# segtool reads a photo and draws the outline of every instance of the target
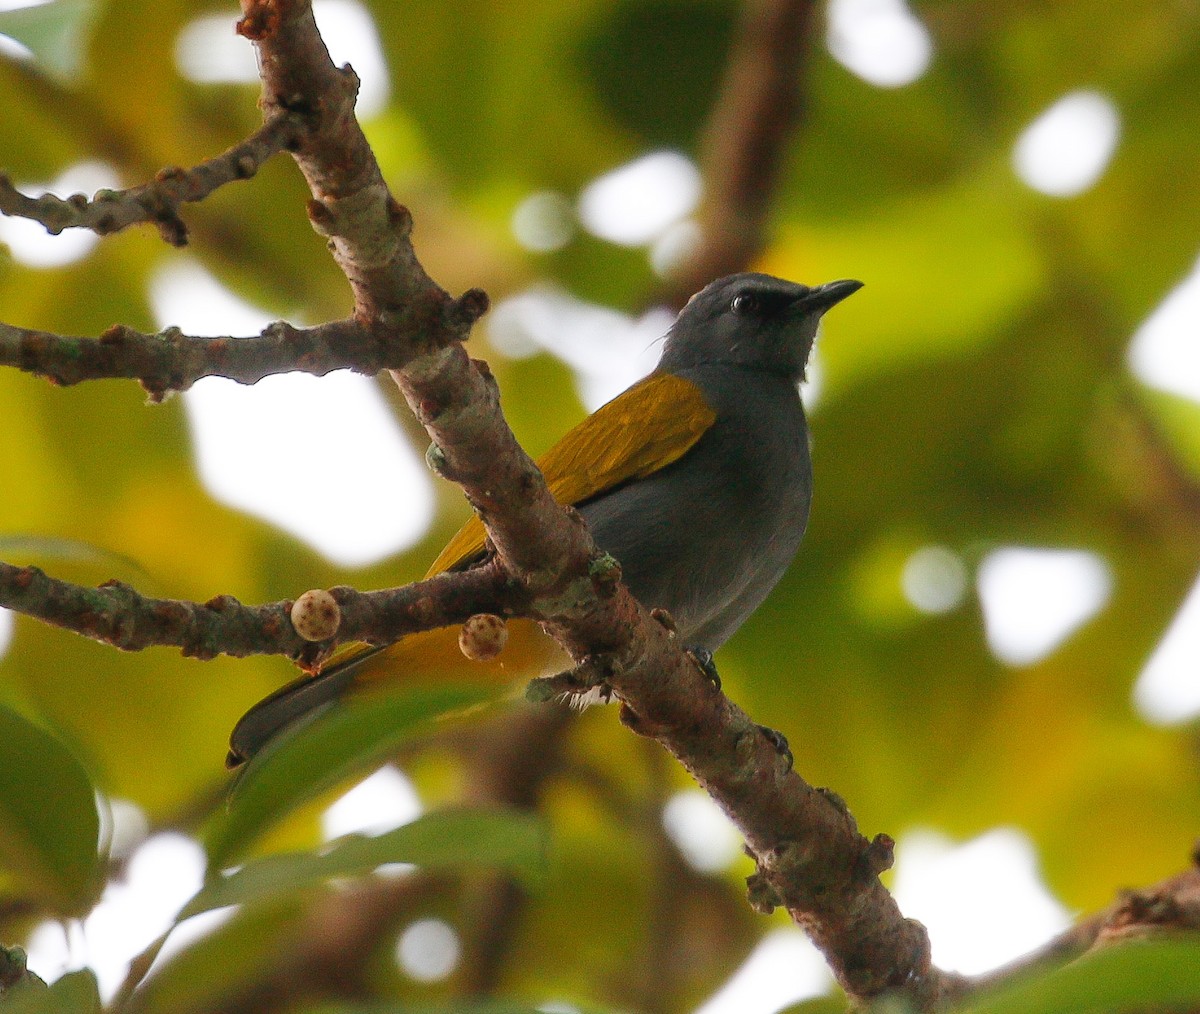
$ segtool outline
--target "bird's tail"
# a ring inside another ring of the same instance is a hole
[[[299,720],[319,714],[347,694],[355,681],[357,672],[371,658],[381,652],[384,648],[373,648],[361,652],[313,676],[303,676],[281,687],[248,710],[237,723],[231,733],[229,751],[226,758],[226,768],[233,768],[250,759],[281,731]]]
[[[250,759],[283,729],[320,712],[360,690],[383,685],[457,684],[509,687],[517,680],[552,674],[570,666],[570,659],[554,640],[530,620],[510,620],[507,644],[499,656],[487,662],[467,660],[458,645],[458,627],[449,627],[408,635],[390,646],[361,650],[333,663],[321,673],[291,681],[251,708],[237,723],[231,735],[226,764],[230,769]]]

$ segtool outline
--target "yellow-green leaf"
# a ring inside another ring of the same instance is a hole
[[[77,758],[53,735],[10,709],[0,706],[0,865],[14,878],[16,891],[62,915],[78,915],[86,912],[98,894],[100,867],[98,851],[99,819],[95,791],[87,774]]]

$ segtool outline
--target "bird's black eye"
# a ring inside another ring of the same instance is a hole
[[[730,309],[736,314],[745,316],[754,314],[758,311],[760,304],[758,298],[751,294],[742,293],[734,296],[730,304]]]

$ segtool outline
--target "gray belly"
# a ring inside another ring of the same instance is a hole
[[[615,490],[580,507],[599,546],[620,561],[625,582],[646,608],[662,607],[672,614],[684,643],[714,649],[723,644],[765,598],[789,566],[799,546],[807,520],[811,494],[811,471],[806,428],[794,386],[784,380],[748,400],[716,393],[718,421],[682,459],[653,476]]]

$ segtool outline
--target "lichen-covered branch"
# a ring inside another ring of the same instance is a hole
[[[13,366],[64,386],[96,379],[121,378],[138,380],[155,401],[160,401],[169,393],[186,390],[203,377],[220,376],[250,385],[270,375],[298,371],[320,376],[342,368],[370,374],[405,363],[410,354],[401,346],[380,341],[380,335],[353,320],[343,320],[300,329],[283,322],[273,322],[256,337],[210,337],[186,335],[174,326],[152,335],[117,324],[97,338],[68,336],[0,323],[0,366]]]
[[[187,656],[208,659],[220,654],[241,657],[259,654],[283,654],[308,669],[320,663],[336,645],[354,642],[387,644],[410,632],[460,623],[481,612],[518,613],[525,599],[497,565],[485,565],[460,574],[438,576],[400,588],[363,592],[344,586],[329,589],[341,612],[335,634],[317,644],[306,640],[294,629],[290,615],[292,600],[248,607],[229,595],[219,595],[204,603],[146,597],[124,582],[110,581],[96,587],[77,585],[49,577],[36,567],[0,563],[0,606],[130,652],[157,646],[177,647]]]
[[[252,178],[269,158],[292,145],[303,128],[300,118],[285,111],[272,116],[250,137],[217,156],[189,169],[174,167],[162,169],[152,182],[124,190],[100,190],[90,200],[81,193],[63,199],[50,193],[31,198],[17,190],[8,176],[0,173],[0,214],[30,219],[41,223],[53,236],[69,228],[89,229],[100,235],[112,234],[133,225],[151,222],[156,224],[164,241],[180,248],[188,243],[188,230],[179,213],[180,204],[201,201],[226,183]]]

